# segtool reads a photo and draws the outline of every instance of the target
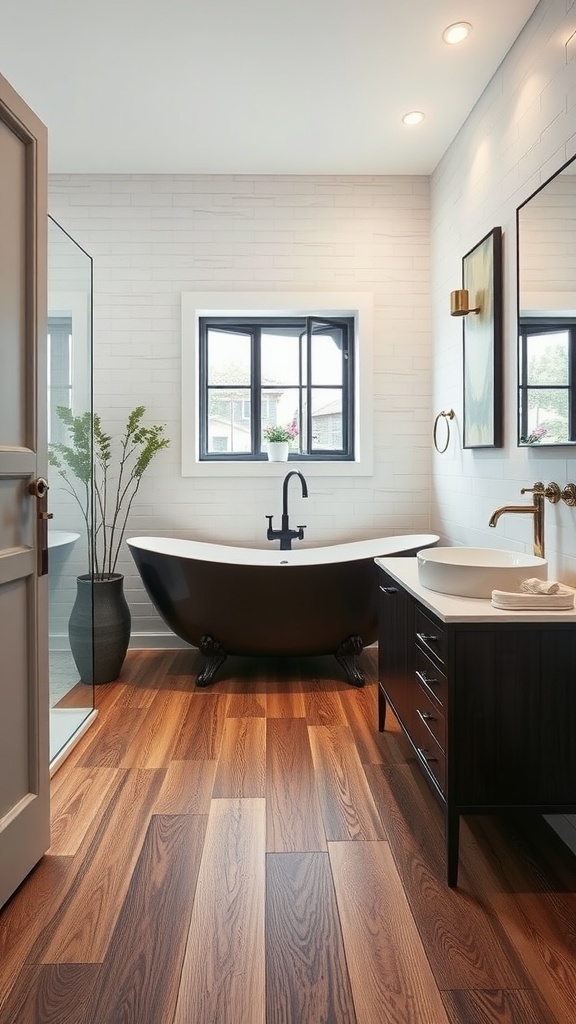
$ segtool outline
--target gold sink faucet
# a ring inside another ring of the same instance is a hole
[[[501,515],[508,513],[519,514],[529,514],[533,515],[534,532],[533,549],[535,556],[544,557],[544,499],[547,498],[553,505],[560,500],[562,493],[558,484],[552,482],[545,487],[542,482],[535,482],[532,488],[521,488],[521,494],[531,493],[535,496],[533,505],[502,506],[494,511],[489,520],[489,527],[495,527]]]

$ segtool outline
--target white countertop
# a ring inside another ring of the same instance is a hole
[[[564,610],[506,610],[495,608],[489,599],[466,598],[442,594],[423,587],[419,582],[416,557],[377,557],[374,561],[408,591],[416,599],[445,622],[543,622],[576,623],[576,608]]]

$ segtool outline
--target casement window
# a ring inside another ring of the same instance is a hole
[[[272,427],[292,427],[289,459],[301,462],[340,462],[355,459],[355,357],[354,316],[332,317],[320,315],[227,316],[207,315],[198,319],[198,461],[254,462],[267,460],[265,430]]]

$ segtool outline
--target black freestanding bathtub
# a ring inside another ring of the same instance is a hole
[[[236,547],[188,540],[148,537],[131,538],[127,542],[150,600],[171,630],[185,641],[199,648],[206,659],[196,683],[201,686],[209,684],[227,655],[335,655],[353,685],[361,686],[365,679],[355,660],[363,648],[377,639],[378,581],[375,557],[411,553],[438,542],[437,535],[405,535],[287,551]]]

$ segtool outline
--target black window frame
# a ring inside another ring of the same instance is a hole
[[[355,460],[355,316],[329,317],[319,314],[291,315],[247,316],[209,315],[199,317],[199,394],[198,398],[199,462],[241,462],[248,463],[268,461],[261,434],[261,392],[270,390],[271,384],[262,382],[260,344],[263,329],[288,328],[300,332],[301,342],[305,336],[304,356],[306,360],[306,373],[304,382],[301,368],[299,381],[296,386],[300,394],[299,446],[306,437],[305,450],[289,453],[289,461],[308,462],[343,462]],[[250,382],[248,386],[252,413],[250,421],[251,451],[218,453],[207,450],[208,430],[209,391],[230,390],[230,384],[208,385],[207,339],[210,328],[219,328],[231,333],[239,333],[250,336]],[[333,390],[342,396],[342,447],[338,449],[313,449],[311,395],[315,386],[311,378],[312,348],[314,337],[333,330],[335,326],[342,330],[342,385],[322,385],[323,390]],[[302,431],[302,411],[305,407],[307,416],[306,431]],[[302,403],[303,392],[308,399]]]
[[[531,442],[527,440],[528,432],[528,399],[530,394],[539,390],[568,392],[568,428],[569,438],[565,441],[553,441],[548,447],[576,444],[576,402],[574,398],[574,389],[576,385],[576,319],[569,317],[522,317],[519,324],[518,395],[518,445],[522,447],[530,446]],[[527,349],[528,339],[538,335],[549,334],[562,331],[567,332],[569,336],[568,347],[568,383],[555,385],[548,383],[541,385],[528,384],[528,366]],[[538,442],[538,447],[545,447],[548,443],[544,440]]]

